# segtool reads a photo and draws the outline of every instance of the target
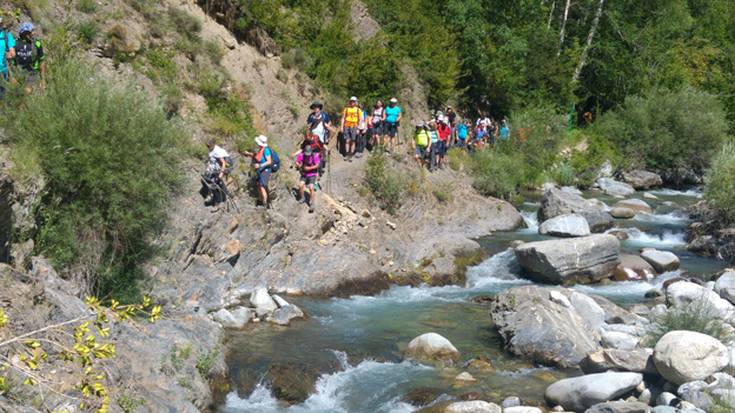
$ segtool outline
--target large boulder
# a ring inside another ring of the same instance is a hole
[[[599,178],[596,182],[599,188],[606,194],[615,197],[625,197],[635,194],[635,189],[631,186],[625,183],[617,181],[611,178],[604,178]]]
[[[735,317],[735,307],[728,301],[723,299],[715,292],[692,282],[686,281],[679,281],[671,284],[666,287],[666,298],[669,305],[676,307],[685,307],[694,304],[696,305],[701,304],[711,309],[715,316],[727,320],[729,320]]]
[[[613,401],[611,402],[599,403],[586,410],[585,413],[651,413],[651,408],[646,404],[641,402],[617,401]]]
[[[609,370],[635,372],[649,374],[656,374],[658,373],[653,362],[653,350],[645,348],[639,348],[631,350],[603,349],[593,353],[588,354],[581,363],[581,368],[584,373],[601,373]]]
[[[600,349],[600,333],[593,330],[580,312],[571,303],[569,298],[572,294],[571,290],[536,286],[523,286],[507,290],[494,297],[491,302],[491,317],[498,331],[505,341],[507,349],[514,354],[525,357],[540,363],[562,367],[576,367],[586,355]]]
[[[602,212],[604,207],[588,200],[570,190],[554,188],[550,188],[545,191],[538,214],[539,220],[542,222],[557,216],[575,213],[582,214],[588,212]]]
[[[657,343],[654,349],[653,359],[658,371],[666,380],[679,385],[690,381],[702,380],[723,369],[729,364],[729,356],[727,348],[718,340],[705,334],[688,331],[672,331],[663,336]]]
[[[444,413],[501,413],[502,411],[501,407],[493,403],[477,400],[472,401],[453,402],[445,408]]]
[[[639,339],[632,335],[624,332],[612,331],[604,331],[601,335],[601,342],[604,347],[609,349],[628,350],[633,350],[638,345]]]
[[[614,219],[609,213],[604,211],[591,210],[589,211],[582,211],[577,214],[584,216],[583,217],[587,220],[591,233],[602,233],[614,226]]]
[[[616,206],[611,209],[609,213],[613,217],[617,219],[629,219],[634,218],[636,214],[635,211],[629,208],[625,207]]]
[[[651,214],[653,211],[649,204],[642,200],[634,198],[620,201],[614,204],[613,208],[626,208],[631,210],[636,213],[640,213]]]
[[[731,303],[735,304],[735,270],[728,270],[719,277],[716,282],[714,290],[724,299],[728,300]]]
[[[621,254],[619,263],[614,272],[613,278],[617,281],[642,280],[649,280],[655,277],[656,272],[652,265],[642,258],[636,255],[626,254]]]
[[[253,311],[248,308],[243,307],[239,307],[231,311],[226,309],[222,309],[212,314],[213,319],[225,328],[238,329],[243,328],[254,316]]]
[[[643,375],[639,373],[621,372],[606,372],[565,379],[558,381],[547,388],[545,394],[548,404],[553,406],[560,405],[568,411],[583,412],[594,405],[619,398],[633,391],[643,380]]]
[[[674,253],[667,251],[663,251],[646,248],[641,253],[641,257],[654,267],[655,270],[661,273],[678,269],[680,265],[680,260]]]
[[[614,236],[602,234],[585,237],[561,240],[555,240],[532,242],[524,244],[515,249],[515,253],[521,266],[532,279],[538,281],[557,284],[573,284],[577,282],[594,282],[611,276],[619,263],[620,243]]]
[[[453,344],[446,338],[436,333],[430,332],[419,336],[413,339],[408,345],[406,351],[406,355],[417,360],[426,361],[455,362],[459,357],[459,352]]]
[[[543,235],[549,235],[559,237],[580,237],[587,236],[591,234],[589,225],[587,221],[582,215],[576,214],[566,214],[564,215],[560,215],[545,221],[539,226],[539,233]]]
[[[633,171],[623,172],[622,176],[623,180],[638,190],[644,190],[661,186],[663,183],[661,176],[655,173],[643,170],[631,170]]]
[[[572,292],[569,298],[571,304],[580,316],[585,320],[590,328],[594,331],[599,331],[605,322],[605,312],[599,304],[592,298],[580,292]]]
[[[260,317],[269,314],[278,309],[278,305],[269,294],[267,288],[258,288],[253,291],[250,297],[250,302],[252,306],[256,309],[256,314]]]
[[[302,319],[305,317],[304,314],[300,308],[296,306],[291,304],[287,304],[275,310],[272,314],[267,317],[267,321],[278,325],[285,326],[289,325],[292,320],[297,319]]]

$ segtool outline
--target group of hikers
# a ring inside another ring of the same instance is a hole
[[[306,132],[296,151],[290,155],[300,174],[299,186],[294,189],[296,200],[307,203],[310,213],[314,212],[316,193],[320,188],[320,178],[324,176],[330,156],[330,143],[335,137],[344,161],[352,162],[354,158],[362,157],[366,149],[394,152],[400,144],[399,131],[403,114],[396,98],[391,98],[387,107],[379,98],[368,111],[353,95],[340,113],[340,120],[336,128],[321,102],[315,101],[310,106],[311,111],[306,122]],[[455,147],[470,151],[481,151],[494,145],[499,140],[508,140],[510,136],[510,127],[506,117],[499,121],[486,117],[481,117],[474,122],[462,120],[450,106],[444,111],[436,111],[431,116],[431,120],[417,123],[411,145],[417,164],[432,171],[444,167],[446,154],[450,148]],[[231,155],[212,140],[207,143],[209,151],[207,171],[202,175],[202,196],[207,197],[206,205],[214,205],[224,201],[228,195],[224,179],[231,171],[234,164]],[[267,136],[260,135],[255,138],[256,149],[251,152],[241,150],[240,155],[249,158],[255,172],[254,179],[258,194],[258,207],[269,208],[269,182],[271,175],[280,169],[280,160],[275,150],[269,146]]]
[[[43,45],[40,39],[36,37],[36,29],[33,23],[25,22],[19,24],[17,40],[8,29],[4,20],[0,16],[0,50],[4,50],[3,57],[0,61],[0,96],[4,95],[6,82],[19,82],[25,86],[27,93],[36,85],[44,87],[46,73],[45,54]]]

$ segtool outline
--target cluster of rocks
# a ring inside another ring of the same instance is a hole
[[[251,293],[247,305],[237,305],[229,309],[221,309],[211,314],[213,320],[221,324],[224,328],[233,329],[238,329],[242,328],[251,321],[256,322],[264,321],[283,326],[289,325],[292,320],[305,318],[303,311],[297,306],[288,302],[277,294],[270,295],[267,289],[263,288],[258,288]]]
[[[653,188],[660,187],[663,183],[662,177],[655,173],[643,170],[634,170],[623,172],[621,176],[624,182],[620,182],[610,177],[599,177],[594,185],[606,194],[610,196],[622,198],[634,194],[636,190],[645,190]]]
[[[735,344],[697,332],[681,330],[669,331],[653,343],[650,335],[657,320],[673,309],[699,302],[711,309],[713,322],[722,323],[723,337],[734,337],[735,306],[731,294],[735,285],[735,271],[725,271],[717,281],[704,286],[680,278],[666,284],[662,298],[666,301],[651,308],[643,305],[635,305],[628,311],[603,298],[560,287],[523,286],[510,289],[493,298],[490,303],[491,317],[510,352],[542,364],[567,368],[579,367],[585,375],[557,381],[546,389],[545,398],[552,410],[594,413],[642,412],[675,413],[679,412],[702,413],[719,406],[728,411],[735,411],[735,353]]]

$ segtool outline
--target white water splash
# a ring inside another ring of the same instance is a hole
[[[576,285],[571,288],[586,294],[593,294],[602,296],[615,301],[640,301],[644,299],[646,293],[654,289],[662,289],[664,282],[672,278],[680,276],[683,272],[680,269],[675,271],[667,272],[660,275],[654,279],[649,281],[632,281],[616,282],[606,285]]]
[[[537,214],[536,212],[528,211],[521,211],[520,213],[527,227],[518,231],[524,233],[537,233],[539,225]]]
[[[690,189],[685,191],[681,191],[672,189],[664,188],[665,189],[654,190],[648,191],[654,195],[671,196],[682,196],[689,197],[702,198],[703,194],[701,190],[697,189]]]
[[[474,290],[479,290],[491,285],[499,285],[506,287],[510,284],[523,284],[529,282],[524,280],[519,279],[517,275],[522,271],[517,261],[513,250],[509,248],[505,251],[499,253],[493,256],[476,266],[469,268],[467,272],[467,288]]]
[[[688,222],[689,218],[686,212],[682,211],[675,211],[665,214],[636,214],[634,219],[637,221],[652,223],[669,224],[684,224]]]
[[[629,228],[615,228],[606,232],[615,231],[623,231],[627,233],[629,238],[624,242],[639,246],[645,246],[667,248],[681,246],[686,244],[685,238],[685,234],[682,232],[665,231],[660,234],[653,234],[644,232],[637,228],[631,227]]]
[[[346,365],[345,369],[339,372],[320,376],[315,385],[316,390],[303,404],[285,407],[278,402],[266,384],[259,384],[247,398],[241,398],[234,392],[228,394],[224,413],[345,413],[361,412],[392,413],[406,413],[416,411],[415,407],[400,401],[399,397],[394,395],[397,386],[412,381],[418,376],[433,373],[433,368],[427,366],[406,361],[399,363],[383,363],[370,360],[364,360],[356,366]],[[370,394],[368,400],[357,398],[358,394]],[[339,360],[343,356],[346,363],[346,354],[334,351]],[[367,383],[375,384],[371,390],[364,387]]]

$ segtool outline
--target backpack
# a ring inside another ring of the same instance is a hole
[[[281,162],[279,157],[277,153],[274,149],[270,148],[271,156],[271,172],[274,173],[278,172],[280,170]]]
[[[429,137],[427,132],[426,131],[422,129],[416,135],[416,144],[421,147],[425,147],[428,146]]]
[[[39,60],[40,50],[42,46],[40,40],[36,39],[32,39],[29,44],[30,50],[25,47],[19,47],[18,48],[19,44],[16,45],[16,54],[15,61],[18,66],[32,69],[36,70],[36,64]],[[22,44],[26,44],[25,40],[21,40]]]

